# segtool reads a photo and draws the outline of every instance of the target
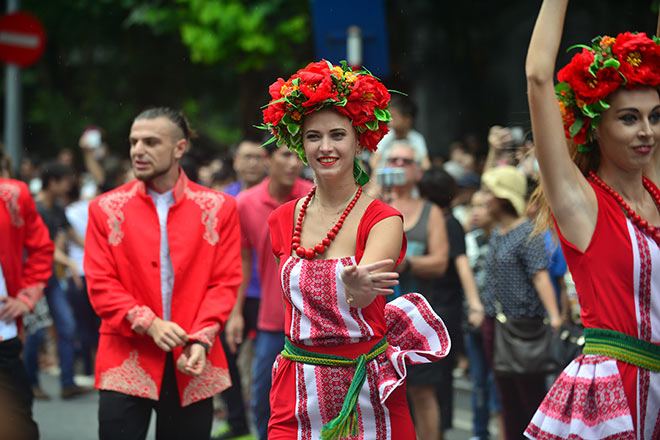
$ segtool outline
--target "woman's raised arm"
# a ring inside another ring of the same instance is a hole
[[[544,0],[531,39],[526,62],[526,71],[531,121],[544,194],[557,221],[561,231],[567,239],[580,249],[586,249],[595,228],[597,205],[594,192],[570,157],[565,137],[561,111],[556,97],[553,78],[557,53],[559,48],[568,0]]]

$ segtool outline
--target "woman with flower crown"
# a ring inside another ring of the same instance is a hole
[[[566,368],[552,387],[524,434],[533,439],[660,439],[660,246],[660,190],[642,174],[649,167],[660,140],[660,45],[644,34],[626,32],[615,37],[596,37],[590,46],[580,46],[581,50],[558,74],[559,85],[553,85],[553,73],[568,0],[544,0],[530,42],[526,66],[530,110],[541,175],[543,198],[549,207],[578,292],[586,342],[583,353]]]
[[[264,111],[264,122],[278,143],[295,151],[314,171],[316,185],[306,197],[281,206],[269,218],[273,250],[279,261],[285,308],[285,348],[274,365],[268,438],[272,440],[348,438],[414,440],[415,433],[407,403],[405,390],[406,364],[430,362],[446,356],[450,347],[449,337],[444,325],[421,295],[409,293],[386,305],[385,297],[398,282],[392,269],[404,257],[405,245],[401,214],[382,202],[363,194],[362,187],[368,180],[356,157],[363,147],[375,151],[380,138],[387,132],[389,92],[377,79],[365,71],[354,72],[344,64],[337,66],[322,61],[310,64],[287,80],[279,79],[270,87],[271,101]]]

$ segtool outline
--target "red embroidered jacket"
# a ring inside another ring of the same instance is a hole
[[[143,182],[135,180],[100,196],[91,202],[86,236],[84,266],[91,303],[102,320],[96,366],[96,387],[155,400],[159,397],[166,355],[145,333],[155,316],[163,317],[160,281],[160,230],[156,208]],[[185,330],[191,340],[199,340],[211,347],[203,373],[197,378],[175,371],[182,406],[210,397],[231,385],[221,344],[213,345],[233,306],[241,279],[240,232],[235,200],[231,197],[193,183],[181,172],[173,192],[175,200],[168,213],[167,230],[174,277],[170,318]],[[183,350],[178,347],[173,352],[175,361]]]
[[[48,231],[43,221],[37,212],[35,203],[25,183],[16,180],[0,178],[0,261],[5,279],[8,295],[22,301],[32,310],[37,301],[43,296],[43,288],[52,271],[54,246],[49,237]]]

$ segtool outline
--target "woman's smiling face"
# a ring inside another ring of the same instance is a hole
[[[317,178],[334,178],[348,173],[352,176],[355,156],[358,150],[357,134],[349,119],[331,108],[327,108],[312,113],[306,116],[302,127],[303,131],[303,145],[306,157]]]

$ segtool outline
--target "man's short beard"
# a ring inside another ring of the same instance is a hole
[[[157,178],[169,172],[174,164],[173,159],[165,170],[155,170],[151,173],[147,175],[140,175],[139,172],[134,169],[134,174],[137,179],[143,182],[148,183]]]

